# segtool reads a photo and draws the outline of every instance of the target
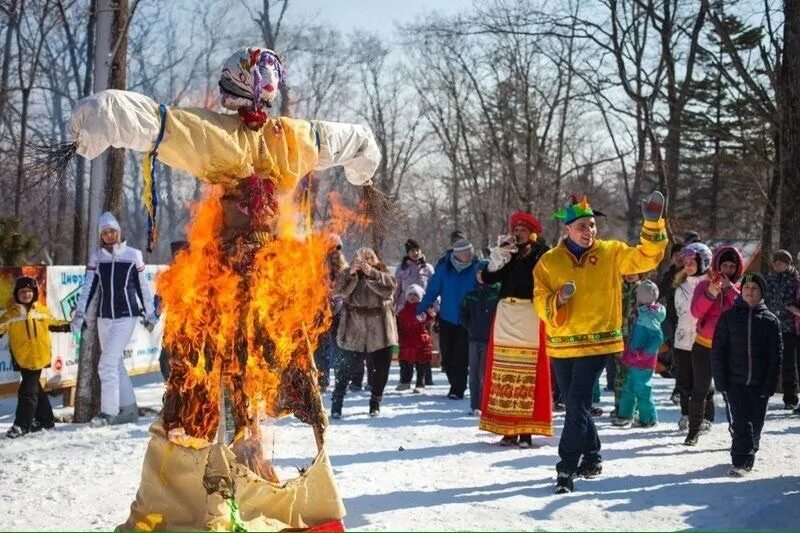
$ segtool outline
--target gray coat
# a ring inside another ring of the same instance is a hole
[[[350,274],[350,270],[342,271],[337,280],[337,293],[343,294],[344,300],[337,336],[337,343],[341,349],[362,353],[370,353],[397,344],[398,337],[395,317],[392,310],[392,298],[396,283],[391,274],[374,269],[368,278],[360,274]]]

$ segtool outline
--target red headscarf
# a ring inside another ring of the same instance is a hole
[[[540,221],[534,216],[525,212],[519,211],[512,214],[509,220],[509,230],[513,232],[514,226],[523,225],[529,229],[532,233],[541,234],[542,232],[542,226]]]

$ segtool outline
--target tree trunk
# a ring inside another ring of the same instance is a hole
[[[84,217],[85,203],[84,205],[86,160],[80,156],[76,161],[75,186],[75,200],[74,209],[72,263],[77,265],[82,263],[87,255],[85,236]],[[92,85],[92,75],[94,60],[94,52],[96,12],[97,2],[92,0],[87,26],[86,43],[86,67],[81,96],[86,96],[90,93]]]
[[[129,14],[128,0],[115,0],[114,16],[112,26],[111,41],[117,48],[111,63],[109,77],[109,88],[116,89],[126,89],[127,37],[126,27]],[[104,210],[113,212],[117,217],[121,216],[123,201],[123,186],[125,162],[125,150],[113,148],[108,151],[108,171],[105,193]]]
[[[17,153],[17,166],[14,201],[14,217],[19,219],[22,193],[22,184],[24,180],[25,168],[24,162],[27,137],[27,130],[28,114],[30,94],[30,87],[22,88],[22,105],[20,119],[20,135]]]
[[[793,251],[800,249],[800,210],[796,204],[800,195],[800,3],[793,0],[784,0],[784,40],[779,97],[780,119],[780,157],[779,161],[781,176],[780,243],[781,248]]]
[[[0,74],[0,117],[4,117],[10,91],[9,84],[10,68],[13,57],[11,50],[15,32],[18,25],[17,4],[17,0],[11,0],[10,4],[8,8],[9,14],[9,19],[6,31],[3,53],[3,61]]]

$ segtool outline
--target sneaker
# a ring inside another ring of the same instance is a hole
[[[699,431],[692,431],[690,430],[683,444],[686,446],[696,446],[698,442],[699,438]]]
[[[91,419],[88,425],[93,428],[98,428],[111,425],[113,421],[114,417],[105,413],[100,413],[100,414]]]
[[[479,409],[473,409],[468,413],[472,416],[479,417],[482,415],[482,411]]]
[[[576,473],[577,476],[587,479],[591,479],[598,476],[602,473],[602,461],[592,462],[582,461],[577,470]]]
[[[505,436],[500,440],[499,444],[504,447],[508,447],[517,444],[518,438],[517,434],[512,436]]]
[[[590,410],[592,416],[595,417],[599,417],[603,415],[603,409],[598,407],[591,407]]]
[[[531,435],[521,435],[518,442],[518,446],[523,449],[528,449],[532,447],[533,446],[532,442],[532,438]]]
[[[632,424],[632,420],[627,418],[616,417],[611,419],[612,426],[613,425],[617,427],[628,427]]]
[[[395,389],[397,391],[402,391],[409,390],[411,386],[410,383],[401,383],[397,385]]]
[[[558,473],[556,484],[554,491],[555,494],[563,494],[570,493],[574,491],[573,477],[571,474],[562,473]]]
[[[26,430],[21,427],[16,425],[12,425],[10,429],[6,433],[6,437],[10,439],[14,439],[26,435],[30,430]]]
[[[710,432],[713,423],[711,421],[707,420],[703,420],[701,423],[700,428],[700,433],[706,433]]]
[[[655,421],[647,422],[643,422],[640,420],[636,420],[632,425],[632,427],[641,428],[651,428],[657,426],[657,422]]]
[[[420,394],[425,392],[425,386],[416,386],[411,393]]]
[[[688,430],[689,424],[689,419],[688,415],[682,415],[678,423],[678,428],[680,431],[684,431]]]
[[[728,476],[735,478],[740,478],[745,477],[749,470],[748,468],[734,466],[729,469]]]

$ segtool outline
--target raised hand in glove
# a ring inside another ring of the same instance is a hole
[[[658,191],[654,191],[647,200],[642,200],[642,208],[644,219],[648,221],[656,221],[662,218],[665,201],[665,199],[662,193]]]

